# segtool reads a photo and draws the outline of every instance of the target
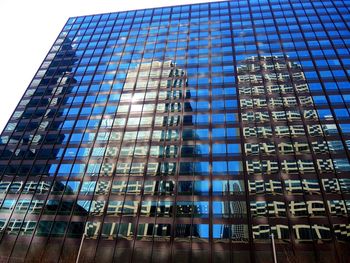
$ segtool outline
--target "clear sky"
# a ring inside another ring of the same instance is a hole
[[[2,131],[16,106],[51,46],[69,17],[76,16],[128,10],[165,6],[179,5],[192,3],[209,2],[215,2],[208,0],[179,0],[175,1],[155,0],[61,0],[57,1],[49,0],[0,0],[0,30],[1,34],[0,49],[0,131]]]

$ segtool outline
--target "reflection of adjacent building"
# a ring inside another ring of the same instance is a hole
[[[106,208],[107,216],[135,217],[139,207],[141,217],[171,217],[174,211],[174,204],[170,201],[158,201],[158,196],[174,196],[175,181],[170,179],[175,173],[177,168],[176,161],[158,161],[164,158],[178,158],[179,129],[181,125],[181,117],[182,107],[190,111],[191,106],[188,102],[183,103],[183,94],[185,94],[186,85],[185,72],[170,61],[162,62],[155,61],[148,63],[143,63],[128,70],[123,90],[120,96],[121,100],[115,119],[125,119],[125,121],[117,121],[117,123],[126,123],[122,146],[119,152],[119,160],[116,166],[116,176],[113,182],[105,182],[101,187],[97,184],[99,193],[110,193],[114,195],[127,195],[124,201],[110,201],[100,203],[101,213]],[[154,238],[159,239],[170,237],[171,224],[162,224],[140,223],[137,227],[137,235],[141,240]],[[103,230],[101,236],[112,235],[122,237],[130,237],[136,226],[131,222],[125,231],[117,224],[108,230]],[[189,237],[198,235],[196,228],[185,224],[185,227],[178,227],[176,231],[180,234]],[[178,215],[184,213],[190,217],[196,207],[191,203],[176,206]],[[86,227],[88,233],[94,235],[100,231],[101,225],[90,221]],[[154,196],[154,201],[134,201],[128,199],[135,195]],[[183,190],[192,193],[192,181],[182,185]],[[147,143],[151,138],[152,142],[151,147],[146,146],[140,133],[145,136]],[[188,125],[193,125],[191,114],[186,120]],[[152,133],[152,139],[147,133],[150,127],[154,127]],[[137,180],[137,176],[147,176],[148,180]],[[148,151],[150,160],[145,161]],[[131,162],[123,160],[128,158],[133,158]],[[129,176],[128,180],[117,178]],[[138,131],[133,131],[134,127],[138,127]],[[157,113],[153,119],[154,111]],[[94,205],[93,200],[90,210]],[[192,134],[190,138],[196,138]],[[160,176],[165,179],[160,180]]]
[[[44,179],[48,175],[52,175],[50,162],[54,161],[59,158],[60,148],[46,145],[51,141],[59,145],[65,141],[69,135],[57,132],[64,124],[65,112],[63,108],[71,104],[65,96],[73,93],[73,88],[77,81],[73,76],[74,65],[78,60],[70,38],[65,37],[58,47],[54,47],[50,54],[51,61],[43,64],[35,79],[26,93],[9,124],[4,130],[5,134],[11,130],[16,133],[23,133],[23,136],[11,136],[11,142],[1,156],[1,160],[20,160],[24,158],[30,160],[35,158],[47,161],[40,164],[36,163],[26,170],[22,168],[23,172],[8,173],[0,183],[1,194],[8,194],[1,207],[1,212],[6,213],[7,219],[3,221],[2,225],[7,227],[6,233],[11,235],[20,233],[27,235],[33,233],[36,228],[39,233],[41,224],[37,227],[41,211],[57,211],[59,205],[63,209],[69,210],[73,208],[73,203],[60,203],[52,200],[39,200],[37,196],[59,193],[72,194],[73,190],[63,181],[55,181]],[[19,219],[27,216],[37,215],[36,220]],[[31,178],[26,181],[22,181],[29,171]],[[18,194],[28,195],[29,197],[17,199]],[[17,126],[10,123],[14,120],[18,121]],[[4,144],[6,136],[1,137]],[[14,219],[9,219],[14,212]],[[49,130],[54,132],[47,134]],[[57,66],[64,63],[64,66]],[[69,206],[64,208],[64,204]],[[61,61],[64,56],[64,62]]]
[[[11,136],[11,144],[20,143],[14,150],[8,149],[15,155],[11,158],[18,158],[23,157],[27,158],[34,157],[38,152],[35,146],[44,143],[45,133],[49,130],[50,122],[50,118],[58,119],[62,116],[63,112],[58,110],[57,105],[64,106],[67,100],[62,95],[71,93],[72,87],[77,82],[72,75],[73,65],[78,59],[72,47],[72,42],[67,36],[61,44],[60,48],[55,54],[51,62],[42,70],[38,72],[37,76],[42,76],[41,80],[36,84],[38,88],[28,90],[21,102],[20,105],[23,110],[18,109],[14,114],[14,119],[20,120],[16,127],[12,129],[15,132],[24,132],[22,137],[16,141],[16,136]],[[60,143],[64,140],[63,135],[59,134],[55,137],[55,142]],[[65,67],[57,67],[61,62],[63,56],[68,63]],[[56,157],[59,150],[57,147],[51,154],[52,158]],[[10,157],[11,153],[3,153],[2,158],[6,156]],[[63,124],[56,121],[55,124],[58,128]],[[50,167],[43,167],[43,170],[48,172]],[[5,131],[9,130],[5,127]],[[36,109],[33,107],[40,107]]]
[[[148,176],[166,176],[175,174],[176,163],[168,162],[160,162],[156,160],[163,157],[176,157],[177,153],[177,146],[173,145],[164,145],[165,140],[178,139],[178,130],[167,129],[168,126],[176,128],[180,125],[180,116],[166,116],[160,113],[153,118],[155,109],[159,113],[171,111],[173,107],[181,107],[181,103],[177,102],[172,103],[171,101],[178,101],[182,96],[183,89],[185,82],[183,79],[184,72],[178,68],[170,61],[163,62],[155,61],[147,63],[143,63],[131,68],[127,72],[125,81],[121,96],[121,102],[115,116],[116,123],[122,127],[122,123],[126,123],[126,127],[131,129],[138,127],[139,131],[127,130],[124,133],[122,146],[119,153],[119,160],[116,166],[116,171],[117,179],[112,183],[111,192],[114,194],[141,194],[141,189],[147,195],[157,195],[160,193],[166,194],[173,191],[174,187],[174,181],[155,181],[150,180],[145,182],[131,179],[127,181],[119,181],[117,176],[140,176],[145,174]],[[150,147],[143,142],[149,142],[151,133],[149,130],[153,125],[155,129],[152,133],[152,140],[155,144]],[[154,161],[144,161],[150,151],[150,156]],[[107,193],[110,186],[110,183],[104,185]],[[132,162],[123,160],[128,158],[133,158]]]
[[[256,196],[256,201],[250,201],[250,213],[253,218],[253,237],[256,241],[261,240],[268,240],[272,231],[278,239],[290,240],[290,233],[293,232],[296,242],[310,241],[314,240],[325,241],[330,239],[331,228],[329,223],[319,224],[313,218],[322,218],[327,222],[327,205],[322,198],[330,198],[322,195],[330,192],[330,188],[327,184],[331,179],[333,187],[347,179],[334,179],[334,173],[342,173],[348,171],[349,167],[348,161],[342,158],[330,158],[336,151],[334,146],[339,144],[327,138],[338,134],[336,126],[330,122],[331,116],[322,116],[315,105],[303,72],[300,65],[283,56],[267,56],[265,57],[250,57],[240,63],[237,69],[238,73],[238,82],[241,111],[241,119],[243,124],[244,146],[247,171],[249,178],[249,192],[252,197]],[[342,200],[328,200],[328,207],[331,212],[336,210],[335,205],[342,212],[345,207]],[[259,224],[259,218],[276,218],[275,224]],[[265,201],[263,197],[267,198],[272,195],[276,197],[276,201]],[[286,219],[294,218],[291,224],[291,230]],[[330,179],[319,179],[319,174]],[[315,200],[307,200],[309,195],[313,196]],[[283,194],[290,196],[286,200]],[[339,228],[336,223],[332,227]],[[307,225],[302,218],[306,218]]]
[[[182,105],[181,101],[186,83],[184,76],[184,71],[180,69],[171,61],[160,62],[159,60],[147,63],[143,63],[136,67],[128,70],[124,87],[121,97],[121,102],[125,98],[125,107],[130,106],[130,114],[128,120],[127,126],[140,125],[141,129],[152,126],[152,120],[154,129],[152,135],[152,140],[160,145],[154,145],[149,149],[145,147],[138,147],[138,145],[133,145],[123,149],[125,151],[130,151],[129,156],[140,157],[147,155],[148,149],[150,152],[150,156],[154,158],[165,157],[177,157],[177,146],[173,145],[164,145],[163,141],[174,139],[179,135],[177,129],[180,125],[181,116],[178,114],[163,114],[171,112],[180,112]],[[163,163],[149,161],[147,165],[147,175],[169,175],[174,174],[177,164],[169,162]],[[145,166],[141,164],[133,163],[122,168],[122,164],[118,164],[117,171],[128,173],[131,167],[133,173],[138,173],[143,174]],[[147,116],[155,110],[157,114],[154,118]]]

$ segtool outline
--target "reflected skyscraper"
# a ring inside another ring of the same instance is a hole
[[[278,262],[349,262],[350,167],[349,160],[350,131],[349,116],[350,91],[349,78],[349,3],[345,1],[260,0],[256,1],[226,1],[75,17],[68,20],[33,79],[0,137],[0,262],[76,262],[81,244],[80,262],[272,262],[271,237],[274,233]]]

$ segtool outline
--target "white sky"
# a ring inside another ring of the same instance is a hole
[[[2,131],[16,106],[51,46],[69,17],[76,16],[146,8],[187,4],[191,3],[210,2],[214,2],[209,0],[142,0],[61,0],[57,1],[43,0],[0,0],[0,29],[1,35],[0,46],[0,132]]]

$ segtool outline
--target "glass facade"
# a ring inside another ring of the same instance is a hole
[[[350,1],[255,0],[251,1],[239,0],[151,9],[69,18],[33,79],[0,137],[0,262],[75,262],[81,244],[80,262],[243,262],[272,262],[271,233],[275,238],[278,262],[349,262],[350,234],[350,116]]]

